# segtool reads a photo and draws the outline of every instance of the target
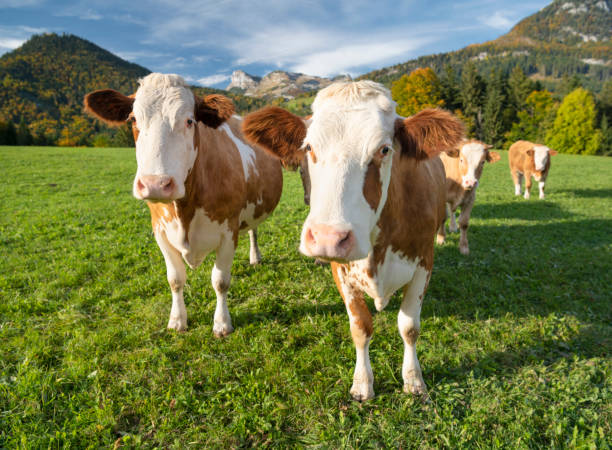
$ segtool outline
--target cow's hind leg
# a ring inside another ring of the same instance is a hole
[[[186,274],[185,265],[180,254],[167,240],[164,234],[160,233],[155,233],[156,240],[165,260],[167,272],[167,279],[171,289],[172,295],[172,304],[169,321],[167,328],[182,331],[186,330],[187,326],[187,314],[183,296],[183,290],[186,280]]]
[[[515,195],[520,197],[521,193],[521,187],[523,175],[520,172],[516,171],[512,171],[511,173],[515,187]]]
[[[460,235],[459,248],[460,252],[464,255],[469,255],[469,246],[467,236],[468,229],[471,212],[473,205],[473,200],[471,204],[463,205],[461,211],[459,218]]]
[[[430,277],[430,272],[418,265],[413,278],[409,285],[405,288],[402,302],[398,316],[398,326],[399,332],[404,342],[404,355],[402,369],[402,375],[404,383],[404,392],[422,396],[425,400],[427,397],[427,389],[422,377],[422,374],[416,351],[416,342],[420,332],[420,314],[423,297]]]
[[[350,329],[356,351],[356,362],[352,385],[350,392],[353,398],[358,401],[364,401],[374,397],[373,382],[373,374],[369,357],[369,345],[373,332],[372,316],[364,300],[363,293],[355,288],[346,281],[345,273],[346,267],[332,262],[332,273],[338,289],[345,303],[350,322]]]
[[[257,237],[257,228],[253,228],[248,231],[249,236],[250,240],[250,264],[253,265],[259,264],[261,261],[261,254],[258,246]]]
[[[236,248],[235,241],[230,237],[223,237],[221,244],[217,250],[215,263],[212,271],[211,278],[212,284],[216,294],[217,301],[215,310],[213,331],[216,337],[223,337],[233,333],[233,328],[227,304],[227,293],[230,287],[231,273],[231,268]]]

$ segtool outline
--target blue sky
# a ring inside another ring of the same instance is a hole
[[[423,55],[459,49],[469,44],[491,40],[505,33],[519,20],[542,9],[551,0],[455,0],[426,1],[410,0],[383,1],[367,0],[251,0],[195,0],[178,2],[170,0],[100,0],[78,1],[46,0],[0,0],[0,55],[16,48],[32,35],[45,32],[70,33],[84,38],[126,59],[158,72],[178,73],[192,83],[224,88],[233,70],[240,69],[255,75],[264,75],[273,70],[284,70],[324,76],[348,73],[354,76]]]

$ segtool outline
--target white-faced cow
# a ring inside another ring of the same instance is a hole
[[[465,255],[469,254],[469,249],[467,233],[471,211],[473,207],[479,182],[485,163],[496,163],[500,158],[499,154],[489,150],[492,146],[475,140],[461,142],[458,147],[451,152],[441,154],[440,157],[444,166],[446,174],[447,217],[450,216],[449,232],[454,232],[458,230],[455,218],[455,213],[458,207],[462,207],[459,218],[460,236],[459,248],[461,253]],[[437,237],[438,244],[443,244],[445,240],[445,222],[440,227]]]
[[[248,145],[242,138],[241,118],[233,115],[234,108],[231,100],[220,95],[210,95],[203,98],[196,97],[180,76],[153,73],[143,78],[135,95],[127,96],[113,90],[102,90],[90,93],[85,98],[86,110],[107,123],[117,126],[131,120],[136,144],[137,171],[133,185],[133,194],[137,199],[146,200],[151,213],[153,231],[166,263],[167,277],[172,293],[172,305],[168,329],[186,330],[187,316],[183,295],[186,273],[184,261],[192,268],[196,268],[211,251],[217,252],[211,279],[217,298],[213,330],[216,336],[225,336],[233,331],[227,300],[232,263],[240,232],[249,230],[251,247],[250,262],[255,265],[261,259],[256,238],[256,228],[276,207],[282,191],[282,173],[279,161],[262,150]]]
[[[514,142],[509,149],[509,162],[511,174],[515,187],[515,195],[521,195],[521,187],[523,176],[525,179],[525,184],[524,199],[530,199],[531,176],[539,183],[539,198],[544,200],[545,196],[544,190],[545,184],[551,164],[550,157],[556,155],[557,151],[551,149],[546,146],[526,141],[520,141]]]
[[[311,182],[310,211],[302,229],[300,251],[305,255],[330,260],[333,276],[347,309],[352,337],[356,348],[356,364],[351,394],[355,399],[364,400],[374,396],[372,371],[368,351],[373,332],[372,316],[364,300],[364,292],[372,297],[379,312],[384,308],[395,291],[403,288],[403,298],[398,318],[399,331],[405,345],[402,373],[405,391],[426,396],[426,389],[417,357],[415,344],[419,334],[421,304],[432,271],[435,234],[445,216],[445,179],[443,165],[437,155],[441,149],[453,148],[463,136],[462,124],[450,114],[440,110],[426,110],[409,118],[398,117],[388,89],[371,81],[335,83],[320,91],[314,100],[312,118],[307,122],[280,108],[268,107],[247,116],[243,124],[245,138],[264,147],[281,158],[298,161],[307,153]]]

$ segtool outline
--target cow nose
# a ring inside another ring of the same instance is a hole
[[[144,200],[156,200],[165,201],[174,200],[176,195],[176,183],[173,177],[165,175],[142,175],[137,179],[136,186],[136,191],[139,197]]]
[[[465,180],[464,183],[464,188],[468,189],[472,189],[476,187],[478,183],[478,181],[476,180]]]
[[[308,226],[305,235],[305,248],[310,254],[309,256],[328,259],[335,259],[346,260],[354,248],[356,242],[354,234],[351,230],[343,230],[332,226],[321,224]]]

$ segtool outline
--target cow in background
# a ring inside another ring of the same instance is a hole
[[[463,141],[456,149],[440,155],[446,173],[447,215],[450,219],[449,231],[454,232],[458,231],[455,219],[455,211],[461,206],[461,212],[459,218],[460,236],[459,249],[461,253],[465,255],[469,254],[469,248],[467,234],[471,212],[473,207],[479,182],[485,163],[495,163],[501,158],[497,152],[488,151],[492,146],[476,140]],[[438,231],[437,240],[438,244],[443,244],[446,238],[445,227],[446,219]]]
[[[443,165],[437,156],[442,150],[455,147],[463,136],[463,127],[460,121],[447,111],[429,109],[408,118],[399,117],[395,111],[396,105],[386,87],[371,81],[334,83],[318,92],[313,104],[313,114],[309,123],[281,108],[267,107],[246,116],[242,127],[246,138],[285,160],[298,163],[306,154],[311,181],[310,212],[302,228],[300,250],[303,254],[332,261],[331,270],[339,292],[344,301],[356,350],[356,363],[351,394],[357,401],[374,397],[373,375],[369,357],[369,346],[373,331],[372,317],[364,298],[364,293],[373,298],[377,311],[385,308],[394,292],[402,288],[403,297],[398,318],[398,328],[404,343],[402,374],[405,392],[426,396],[426,390],[416,352],[416,343],[420,330],[420,310],[433,267],[435,234],[445,217],[445,178]]]
[[[551,149],[544,145],[521,140],[514,143],[509,149],[509,162],[511,175],[515,186],[515,195],[521,195],[521,187],[523,176],[525,179],[525,185],[524,198],[529,200],[530,196],[531,180],[532,176],[538,183],[540,200],[545,198],[544,188],[551,164],[550,157],[558,154],[557,151]]]
[[[94,91],[85,97],[85,110],[110,125],[120,125],[130,120],[136,144],[137,170],[133,185],[133,197],[146,201],[150,211],[154,235],[165,260],[168,280],[172,293],[172,305],[168,328],[178,330],[187,329],[187,315],[182,292],[186,281],[185,261],[192,269],[199,266],[207,254],[214,250],[216,257],[211,279],[217,298],[213,331],[218,338],[233,332],[227,301],[232,264],[240,233],[248,230],[250,237],[250,263],[255,264],[261,261],[256,234],[257,226],[274,210],[281,196],[282,173],[279,161],[262,150],[248,145],[242,138],[241,118],[235,115],[232,100],[220,95],[210,95],[203,98],[196,97],[180,76],[154,73],[142,79],[135,95],[129,97],[113,90]]]

